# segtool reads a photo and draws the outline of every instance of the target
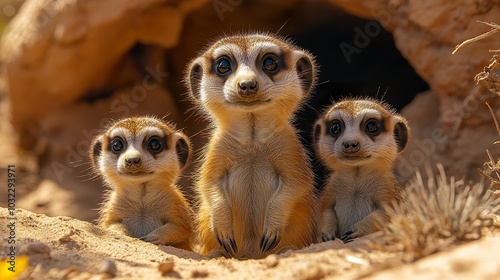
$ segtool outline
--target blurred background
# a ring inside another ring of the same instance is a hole
[[[194,160],[206,141],[207,123],[194,112],[182,82],[186,65],[207,43],[221,35],[234,32],[263,30],[292,38],[296,44],[314,54],[321,70],[318,85],[294,121],[306,146],[310,147],[311,126],[323,109],[339,98],[349,96],[370,96],[384,99],[409,119],[413,137],[395,167],[399,179],[403,184],[409,181],[416,170],[441,162],[448,174],[473,180],[479,179],[478,171],[488,159],[485,152],[486,147],[497,157],[500,151],[492,145],[497,136],[492,119],[484,103],[488,101],[499,112],[498,102],[474,83],[473,78],[490,60],[489,46],[500,46],[500,36],[494,36],[465,47],[455,55],[451,54],[456,45],[491,29],[477,20],[500,23],[500,1],[476,0],[453,1],[437,0],[285,0],[275,1],[253,0],[38,0],[0,0],[0,144],[0,183],[5,181],[7,165],[15,163],[18,181],[16,206],[47,215],[65,215],[91,221],[97,217],[103,189],[101,180],[92,176],[88,159],[88,148],[93,138],[113,119],[148,114],[171,119],[192,138],[196,152]],[[187,176],[179,182],[186,193],[192,193],[192,184]],[[319,188],[325,171],[315,163]],[[0,206],[6,206],[6,195],[0,197]]]

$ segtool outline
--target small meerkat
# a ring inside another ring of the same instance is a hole
[[[269,34],[243,34],[223,38],[210,45],[202,54],[190,63],[186,76],[186,83],[192,97],[211,117],[214,127],[199,172],[199,177],[196,184],[199,195],[198,230],[202,254],[240,258],[258,258],[287,249],[300,248],[315,242],[319,236],[316,220],[318,211],[317,201],[313,188],[313,176],[308,158],[291,123],[292,115],[302,100],[311,90],[315,82],[316,68],[313,56],[289,42]]]
[[[408,141],[410,129],[406,120],[386,104],[373,99],[347,99],[334,104],[322,115],[316,123],[314,129],[315,148],[321,160],[332,172],[326,184],[321,203],[321,234],[324,241],[332,240],[336,237],[348,242],[358,237],[380,230],[380,222],[386,222],[387,218],[383,208],[401,200],[401,188],[393,172],[393,165],[398,153],[404,149]]]
[[[190,209],[183,195],[176,185],[179,176],[188,162],[190,154],[190,143],[187,136],[176,130],[169,124],[159,119],[151,117],[135,117],[124,119],[116,122],[109,127],[106,132],[96,137],[91,146],[90,153],[91,161],[95,172],[101,176],[106,184],[110,189],[106,196],[100,212],[99,225],[145,241],[157,244],[171,245],[187,250],[191,249],[190,239],[192,230]]]

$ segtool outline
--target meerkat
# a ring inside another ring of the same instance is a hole
[[[102,177],[109,190],[100,211],[99,225],[154,244],[170,245],[189,250],[191,249],[192,216],[188,204],[180,190],[176,187],[176,182],[182,171],[187,164],[190,156],[190,143],[188,137],[180,131],[175,130],[173,126],[159,119],[151,117],[134,117],[121,120],[112,124],[106,132],[96,137],[91,146],[90,153],[91,161],[95,172]]]
[[[210,117],[214,126],[200,169],[196,185],[199,194],[198,229],[201,253],[211,256],[223,256],[241,259],[258,258],[287,249],[300,248],[313,243],[319,235],[316,220],[318,209],[313,188],[313,177],[308,157],[291,122],[295,110],[314,85],[316,77],[316,68],[313,56],[285,40],[269,34],[242,34],[223,38],[210,45],[202,54],[191,62],[186,73],[186,83],[193,100],[201,106]]]
[[[339,238],[347,243],[358,237],[380,230],[380,226],[388,220],[383,208],[401,200],[401,188],[393,172],[393,164],[399,152],[403,151],[408,141],[410,129],[406,120],[386,104],[373,99],[347,99],[334,104],[323,114],[315,124],[314,129],[315,148],[321,160],[332,172],[326,184],[321,201],[321,233],[323,241]]]

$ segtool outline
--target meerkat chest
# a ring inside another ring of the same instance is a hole
[[[253,145],[249,145],[245,147],[241,147],[234,160],[232,165],[229,170],[228,175],[228,186],[233,194],[239,195],[243,192],[250,196],[259,195],[265,197],[276,189],[277,185],[278,176],[269,152],[264,146]]]
[[[358,222],[371,213],[376,210],[374,202],[374,188],[367,181],[351,181],[349,185],[343,184],[339,184],[335,189],[336,204],[334,208],[337,215],[339,235],[348,230],[353,225]]]
[[[136,191],[132,191],[128,194],[120,197],[117,202],[118,210],[121,214],[123,221],[122,221],[127,227],[131,235],[135,237],[143,237],[164,224],[165,211],[167,211],[168,201],[168,195],[158,187],[141,187]]]

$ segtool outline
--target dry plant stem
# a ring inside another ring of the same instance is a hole
[[[489,162],[486,162],[485,165],[489,168],[489,172],[483,171],[485,170],[480,170],[480,174],[484,177],[490,180],[491,184],[491,187],[496,190],[500,190],[500,161],[499,159],[496,163],[489,150],[487,149],[486,151],[489,158]],[[487,103],[486,104],[491,114],[495,124],[497,131],[500,137],[500,126],[493,110],[490,105]],[[494,178],[491,174],[491,173],[495,173],[496,174],[496,178]],[[497,141],[493,144],[497,144],[500,143],[500,141]]]
[[[500,25],[493,23],[489,23],[481,21],[477,21],[479,22],[488,25],[493,28],[493,29],[487,32],[473,38],[466,40],[460,44],[456,46],[454,51],[451,53],[454,54],[460,49],[466,45],[478,41],[487,37],[498,32],[500,32]]]

